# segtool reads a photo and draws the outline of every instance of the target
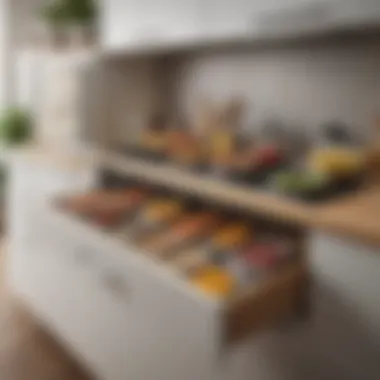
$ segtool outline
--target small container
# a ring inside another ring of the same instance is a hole
[[[283,261],[282,255],[279,249],[279,245],[267,243],[259,243],[251,246],[244,250],[241,254],[241,256],[245,261],[252,269],[258,276],[263,275],[278,268]]]
[[[246,261],[237,255],[233,256],[230,256],[226,262],[226,267],[231,274],[235,277],[237,284],[240,288],[244,288],[251,285],[255,284],[260,278],[250,265],[248,265]]]
[[[198,288],[207,294],[213,296],[220,298],[226,298],[230,296],[234,291],[236,286],[236,281],[234,277],[226,270],[213,266],[208,266],[203,268],[195,275],[191,279],[191,283]]]
[[[176,254],[175,258],[169,261],[169,264],[183,273],[189,276],[193,275],[199,271],[204,267],[210,265],[207,254],[207,247],[199,246],[182,251]]]
[[[168,259],[181,249],[184,249],[199,242],[203,238],[213,231],[217,226],[220,223],[219,218],[216,214],[207,212],[199,212],[185,217],[173,225],[167,230],[154,235],[142,244],[143,248],[164,259]]]
[[[219,229],[213,236],[211,239],[212,244],[214,248],[215,252],[229,252],[237,250],[243,246],[252,238],[253,232],[248,224],[243,222],[235,222],[237,223],[232,223]]]
[[[131,223],[127,223],[119,232],[130,239],[141,239],[148,234],[156,232],[164,228],[183,215],[184,205],[179,201],[168,199],[163,199],[150,201],[140,209],[138,213]]]
[[[203,148],[201,142],[193,135],[188,131],[179,129],[170,132],[169,139],[168,148],[167,146],[168,157],[174,162],[180,165],[191,167],[200,167],[204,162]]]
[[[66,209],[77,215],[85,218],[101,226],[108,227],[114,226],[131,216],[146,199],[149,193],[146,190],[135,188],[125,190],[101,191],[72,198],[65,202],[63,206]]]
[[[279,259],[281,264],[283,264],[294,258],[297,251],[297,248],[294,240],[290,238],[284,237],[280,237],[272,235],[262,237],[262,243],[273,247],[274,252],[275,252]]]
[[[160,114],[156,114],[150,120],[147,128],[143,131],[140,142],[140,146],[139,155],[151,159],[164,159],[166,155],[166,151],[168,144],[168,138],[169,134],[168,129],[168,125],[167,121],[164,116]]]
[[[217,131],[210,137],[209,146],[209,163],[213,172],[218,175],[226,175],[232,170],[234,161],[234,157],[236,150],[236,139],[234,134],[230,131]]]
[[[233,168],[235,157],[238,151],[238,135],[241,129],[243,121],[243,115],[245,108],[244,102],[240,99],[231,99],[220,109],[217,116],[214,120],[214,125],[212,125],[208,134],[207,139],[209,154],[209,163],[213,172],[218,175],[228,176]]]

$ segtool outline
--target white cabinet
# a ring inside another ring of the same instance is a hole
[[[149,264],[134,257],[136,253],[105,239],[95,230],[47,206],[43,211],[42,222],[49,236],[49,247],[45,246],[44,262],[38,261],[28,275],[41,276],[34,282],[45,286],[34,285],[23,292],[24,297],[32,304],[41,320],[51,325],[52,329],[69,347],[73,352],[78,354],[100,379],[121,380],[127,379],[161,380],[176,379],[191,380],[196,378],[209,380],[217,358],[218,310],[214,302],[209,302],[190,293],[187,288],[151,268]],[[40,242],[45,241],[40,230]]]
[[[252,39],[256,38],[296,36],[348,27],[375,23],[380,17],[380,3],[376,0],[271,0],[267,1],[259,0],[191,0],[187,1],[163,0],[105,0],[102,24],[102,43],[106,51],[128,51],[151,50],[175,46],[179,47],[198,42],[218,40],[222,41]]]
[[[239,0],[235,1],[225,0],[207,0],[205,3],[205,9],[206,17],[208,21],[207,26],[207,35],[211,37],[228,37],[237,35],[249,31],[252,25],[251,24],[256,10],[259,5],[259,1],[255,0],[251,1],[247,0]]]
[[[254,38],[276,35],[280,36],[286,33],[295,33],[318,27],[323,28],[326,24],[330,17],[330,6],[328,0],[272,0],[268,1],[256,0],[251,1],[247,0],[238,0],[233,2],[229,0],[207,0],[205,12],[207,13],[208,25],[207,34],[214,38],[233,38],[237,39]]]
[[[184,2],[173,0],[146,0],[142,1],[132,0],[105,0],[103,6],[103,16],[101,26],[102,45],[105,50],[125,50],[137,48],[152,47],[150,48],[170,46],[172,44],[185,44],[190,42],[202,35],[202,27],[201,0],[192,0]]]
[[[9,256],[8,280],[12,290],[17,293],[28,287],[29,281],[39,277],[30,276],[29,267],[38,266],[37,262],[40,258],[39,253],[48,250],[42,245],[38,236],[42,235],[48,237],[50,233],[45,230],[42,211],[53,197],[61,193],[76,191],[82,191],[94,185],[95,179],[95,173],[91,165],[82,165],[70,166],[63,162],[57,163],[50,155],[44,156],[41,152],[36,154],[22,152],[9,155],[9,168],[10,176],[8,189],[7,214],[7,224],[10,255]],[[49,240],[42,239],[43,243],[48,244]]]
[[[380,2],[377,0],[331,0],[333,9],[334,19],[334,23],[338,26],[348,26],[377,25],[380,19]]]

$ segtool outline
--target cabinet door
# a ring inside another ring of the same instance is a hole
[[[259,37],[263,35],[277,33],[281,34],[288,31],[311,28],[315,25],[324,24],[326,18],[328,13],[329,5],[327,0],[270,0],[266,1],[260,0],[238,0],[233,2],[229,0],[208,0],[206,10],[209,27],[207,33],[211,36],[218,38],[232,38]]]
[[[205,14],[204,18],[208,20],[207,35],[211,37],[233,37],[249,31],[251,27],[252,18],[259,5],[259,0],[238,0],[234,1],[228,0],[207,0],[205,3]]]
[[[332,5],[334,9],[334,20],[338,26],[349,26],[372,25],[378,25],[378,21],[380,20],[380,2],[377,0],[331,0],[333,4]]]
[[[101,26],[101,32],[102,44],[106,47],[119,47],[123,45],[127,46],[131,44],[134,38],[136,38],[136,33],[144,19],[144,2],[136,0],[107,0],[103,2],[103,8]]]
[[[163,46],[175,42],[185,42],[194,38],[201,34],[201,21],[200,8],[201,0],[191,0],[184,2],[173,0],[146,0],[142,1],[132,0],[108,0],[103,4],[104,8],[102,24],[102,42],[105,49],[123,49],[144,47],[149,46],[153,47],[158,46]]]

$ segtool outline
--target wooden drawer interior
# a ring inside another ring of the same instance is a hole
[[[258,286],[251,289],[240,295],[226,306],[226,310],[224,320],[225,331],[224,336],[226,344],[234,344],[248,337],[257,331],[275,326],[291,319],[303,315],[304,310],[307,306],[309,276],[307,267],[304,261],[300,261],[289,266],[279,273],[269,278],[263,283]]]

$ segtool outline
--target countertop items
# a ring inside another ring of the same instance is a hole
[[[371,155],[368,148],[358,143],[354,145],[343,127],[333,125],[328,128],[328,140],[320,146],[316,144],[308,146],[304,151],[295,151],[293,137],[275,124],[264,127],[265,135],[249,135],[242,131],[242,115],[243,106],[236,102],[230,102],[218,111],[206,110],[211,115],[204,115],[202,119],[205,120],[198,129],[198,133],[191,126],[177,122],[174,127],[161,126],[158,132],[149,125],[143,133],[143,139],[137,146],[123,150],[128,160],[141,157],[154,164],[158,159],[164,164],[180,166],[186,171],[200,173],[205,176],[227,180],[233,183],[254,187],[261,187],[271,191],[277,191],[293,198],[297,198],[306,202],[320,202],[352,192],[370,177],[371,165]]]

